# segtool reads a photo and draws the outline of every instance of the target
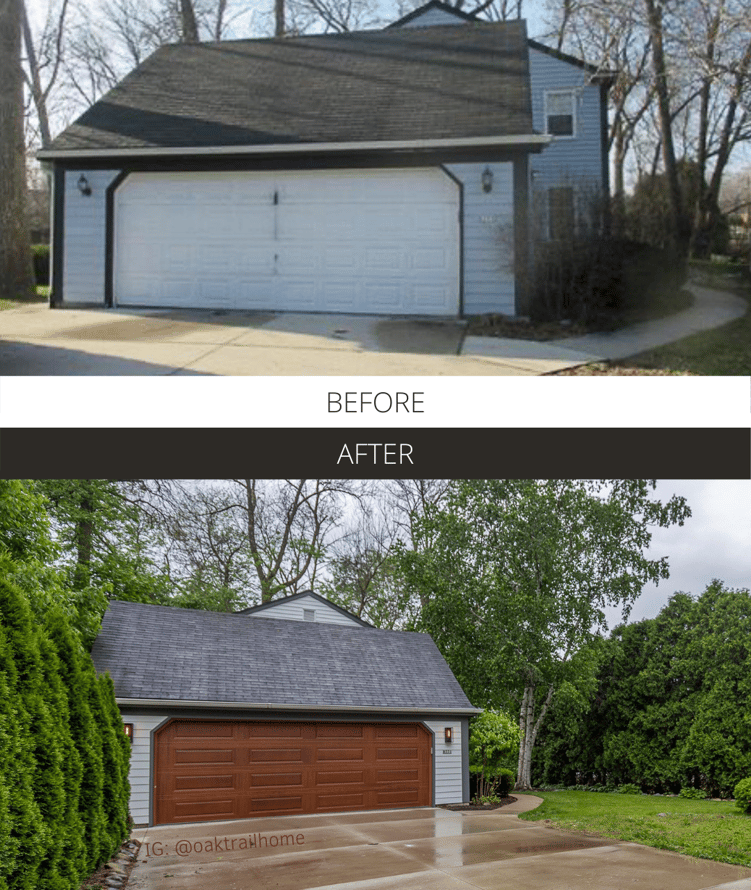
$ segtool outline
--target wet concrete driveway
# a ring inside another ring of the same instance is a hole
[[[486,814],[471,814],[429,808],[320,816],[282,817],[164,827],[136,830],[133,835],[144,843],[129,882],[130,890],[298,890],[333,886],[339,890],[461,890],[470,887],[485,890],[574,890],[581,887],[614,890],[632,887],[647,890],[705,890],[709,888],[751,890],[751,870],[667,853],[641,846],[573,834],[518,820],[515,813],[537,806],[539,799],[527,796],[511,806]]]

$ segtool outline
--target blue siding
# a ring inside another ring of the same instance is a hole
[[[446,168],[463,184],[463,267],[464,313],[468,315],[490,313],[515,314],[515,284],[513,268],[514,224],[513,191],[513,165],[509,163],[474,164],[446,164]],[[481,175],[487,165],[493,173],[493,186],[491,192],[484,193],[481,183]]]
[[[106,189],[118,174],[118,170],[104,171],[77,170],[65,172],[65,227],[63,251],[63,300],[66,305],[81,304],[104,304],[105,257],[106,239]],[[93,191],[90,196],[83,196],[78,189],[77,182],[83,171]]]
[[[573,187],[577,195],[577,211],[582,214],[603,195],[602,172],[603,168],[601,126],[600,85],[589,83],[590,75],[588,71],[530,46],[529,53],[534,129],[541,133],[545,133],[545,92],[569,89],[575,90],[575,134],[574,138],[556,137],[541,153],[530,157],[533,217],[538,226],[545,225],[545,197],[550,187]]]
[[[444,10],[432,8],[426,11],[417,16],[413,19],[398,26],[401,28],[407,28],[426,27],[436,25],[455,25],[460,24],[466,21],[463,17],[450,13]]]

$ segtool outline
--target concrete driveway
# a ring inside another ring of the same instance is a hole
[[[466,325],[459,320],[392,318],[380,316],[192,311],[135,311],[95,309],[50,310],[45,304],[34,304],[0,312],[0,376],[31,375],[183,375],[187,374],[304,376],[401,375],[409,376],[478,375],[527,376],[561,369],[577,362],[570,351],[550,358],[545,354],[532,357],[513,351],[508,356],[460,355]]]
[[[489,814],[468,814],[430,808],[320,816],[283,817],[141,829],[132,834],[144,843],[129,882],[129,890],[267,890],[302,890],[306,888],[334,887],[338,890],[460,890],[464,888],[531,890],[577,890],[584,887],[611,890],[633,887],[648,890],[751,890],[751,870],[672,854],[634,844],[609,841],[546,828],[544,824],[520,822],[514,813],[538,806],[540,799],[525,795],[513,805]]]
[[[514,373],[482,358],[459,356],[465,324],[454,320],[404,319],[364,316],[187,311],[133,311],[94,309],[52,309],[36,304],[0,312],[0,375],[162,375],[181,374],[240,375],[466,375]]]

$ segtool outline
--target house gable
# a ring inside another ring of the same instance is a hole
[[[297,594],[277,599],[270,602],[242,610],[235,614],[246,615],[261,618],[272,618],[284,620],[306,621],[365,627],[373,626],[321,596],[310,591],[304,591]]]
[[[463,21],[475,21],[475,16],[437,0],[431,0],[386,27],[390,28],[413,27],[427,27],[437,25],[455,25]]]

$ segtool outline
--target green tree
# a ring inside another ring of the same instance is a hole
[[[25,707],[19,687],[19,680],[14,657],[0,611],[0,888],[12,890],[35,890],[39,885],[39,869],[47,848],[47,833],[33,788],[35,766],[31,743],[31,718]]]
[[[676,791],[681,787],[701,787],[714,796],[730,793],[736,780],[751,771],[751,594],[746,590],[730,590],[714,580],[697,600],[684,593],[676,593],[655,618],[615,628],[609,640],[600,642],[597,678],[586,708],[573,723],[556,702],[542,744],[540,781],[570,784],[572,768],[582,781],[634,782],[656,791]]]
[[[502,770],[508,768],[513,757],[517,756],[520,740],[518,727],[510,716],[501,711],[486,710],[473,720],[470,731],[469,744],[469,771],[478,776],[478,793],[480,797],[493,795],[497,788]]]
[[[40,633],[33,621],[31,611],[21,591],[0,577],[0,614],[17,674],[17,688],[28,717],[28,731],[31,742],[32,785],[34,797],[44,824],[37,833],[45,852],[38,866],[38,886],[61,890],[70,886],[65,880],[60,837],[65,837],[65,777],[63,767],[66,750],[65,725],[59,721],[56,708],[60,703],[57,694],[59,690],[49,685],[40,649]]]
[[[651,541],[651,528],[683,523],[690,513],[683,498],[674,497],[664,504],[651,496],[656,484],[650,481],[495,480],[454,482],[444,508],[427,514],[421,528],[432,547],[402,553],[406,579],[423,594],[422,628],[431,634],[473,702],[484,707],[517,706],[521,739],[517,775],[517,789],[530,788],[532,754],[538,733],[557,690],[575,687],[573,655],[606,626],[605,607],[620,605],[625,615],[647,581],[657,582],[668,576],[667,558],[650,559],[644,554]]]
[[[119,483],[105,480],[41,480],[34,484],[36,491],[43,495],[50,519],[51,529],[60,551],[59,567],[64,586],[73,592],[78,615],[78,626],[88,644],[92,643],[98,631],[108,599],[115,599],[144,602],[165,602],[170,591],[169,579],[165,573],[158,570],[148,555],[153,542],[138,505],[131,503]]]
[[[58,607],[48,616],[47,626],[60,660],[60,672],[65,684],[68,700],[71,734],[82,762],[82,779],[78,804],[79,813],[83,826],[82,837],[85,849],[86,863],[85,872],[89,873],[94,870],[102,859],[102,849],[108,849],[107,829],[103,804],[105,780],[103,763],[101,731],[95,720],[90,703],[97,682],[94,668],[90,658],[83,648],[80,637],[73,631],[65,613]]]

